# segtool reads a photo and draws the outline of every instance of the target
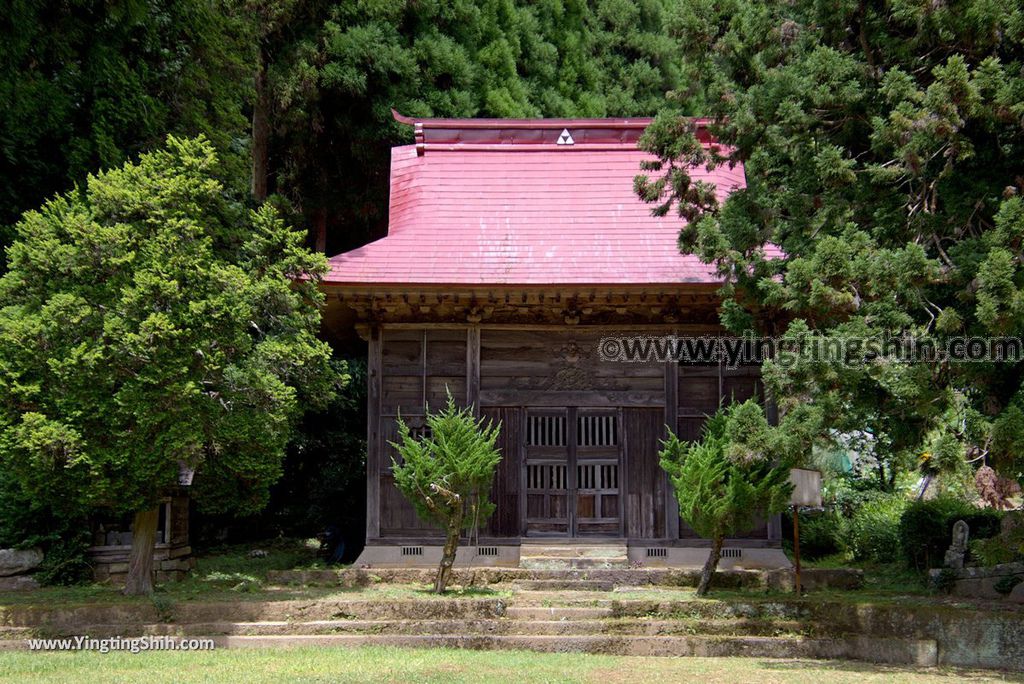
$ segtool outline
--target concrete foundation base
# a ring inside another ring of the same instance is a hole
[[[703,568],[711,551],[707,548],[640,546],[630,545],[628,555],[630,563],[644,567]],[[793,567],[790,561],[781,548],[735,548],[726,546],[718,565],[718,570],[743,570],[788,569]]]
[[[355,567],[364,566],[382,568],[435,568],[441,560],[442,547],[438,544],[410,545],[392,545],[377,544],[366,546],[355,563]],[[668,568],[687,568],[698,569],[704,566],[709,552],[709,548],[683,547],[662,547],[630,544],[628,548],[628,563],[635,567]],[[719,570],[767,570],[792,568],[792,564],[781,548],[758,548],[726,547],[729,552],[724,554],[719,563]],[[507,544],[475,547],[462,545],[457,552],[455,567],[520,567],[520,544]]]
[[[443,547],[439,545],[367,545],[354,564],[356,567],[365,566],[387,568],[404,568],[437,567],[441,559]],[[460,546],[456,553],[455,567],[519,567],[519,545],[514,545],[490,546]]]

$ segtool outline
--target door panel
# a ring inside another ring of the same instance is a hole
[[[575,461],[576,469],[576,496],[577,508],[574,521],[575,536],[621,536],[621,517],[619,513],[619,479],[620,457],[619,434],[619,414],[617,410],[578,409],[576,419]]]
[[[526,533],[531,536],[567,536],[571,533],[569,487],[568,411],[564,410],[527,410],[525,425],[525,437]]]
[[[527,409],[525,424],[526,457],[524,479],[526,490],[526,531],[528,536],[621,536],[623,532],[619,484],[621,447],[619,443],[620,423],[618,410],[568,409]]]

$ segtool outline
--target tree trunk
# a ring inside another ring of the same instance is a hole
[[[450,579],[462,530],[463,512],[461,511],[455,516],[449,520],[446,539],[438,572],[435,580],[434,593],[443,594]]]
[[[149,595],[153,593],[153,559],[159,515],[159,507],[154,507],[147,510],[137,512],[134,516],[132,531],[132,545],[128,567],[128,573],[124,590],[125,595]]]
[[[255,79],[255,92],[252,117],[252,167],[251,192],[254,199],[258,202],[263,202],[266,198],[268,193],[269,155],[268,151],[269,141],[269,95],[266,80],[266,58],[261,47],[257,53],[257,63]]]
[[[324,208],[318,208],[314,213],[313,222],[315,238],[315,250],[320,253],[326,253],[327,225],[327,210]]]
[[[715,537],[712,541],[712,546],[707,560],[703,568],[699,584],[696,592],[697,596],[705,596],[708,592],[712,578],[719,562],[724,541],[723,537]]]

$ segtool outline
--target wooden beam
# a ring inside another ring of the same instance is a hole
[[[664,417],[666,434],[668,431],[677,432],[679,373],[678,362],[668,360],[665,364],[665,406]],[[666,508],[666,537],[670,539],[679,539],[679,507],[673,487],[667,475],[663,473]]]
[[[373,327],[370,331],[368,343],[368,366],[367,371],[368,393],[367,460],[367,540],[380,537],[380,465],[382,456],[381,452],[380,425],[382,369],[382,351],[383,337],[379,327]]]
[[[427,371],[428,367],[427,360],[427,331],[423,330],[420,336],[420,348],[421,370],[420,376],[421,398],[420,404],[425,412],[427,411]]]
[[[480,412],[480,326],[470,326],[467,330],[466,359],[466,381],[467,401],[473,408],[474,415],[479,418]]]
[[[664,399],[656,392],[638,392],[618,390],[583,390],[557,391],[514,389],[493,389],[479,391],[482,405],[487,406],[580,407],[639,407],[664,408]]]
[[[517,446],[520,483],[518,495],[519,521],[519,533],[521,537],[527,537],[527,514],[528,510],[527,501],[527,465],[526,440],[527,424],[529,420],[529,414],[525,407],[516,407],[520,417],[519,424],[520,430],[514,442]]]
[[[566,412],[567,430],[566,441],[568,446],[566,457],[568,494],[575,494],[568,497],[567,506],[568,512],[567,531],[569,537],[578,537],[578,500],[577,461],[577,446],[579,439],[577,417],[577,408],[569,407]]]

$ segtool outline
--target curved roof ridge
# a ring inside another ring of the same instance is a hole
[[[494,144],[523,146],[556,145],[563,149],[570,149],[576,145],[614,145],[635,147],[641,135],[654,119],[647,117],[613,118],[545,118],[529,119],[459,118],[419,118],[405,116],[392,109],[393,118],[400,123],[413,126],[415,141],[421,154],[430,146],[441,149],[437,146],[457,145],[461,147]],[[705,118],[690,118],[696,126],[697,138],[709,146],[716,142],[709,130],[710,120]]]

